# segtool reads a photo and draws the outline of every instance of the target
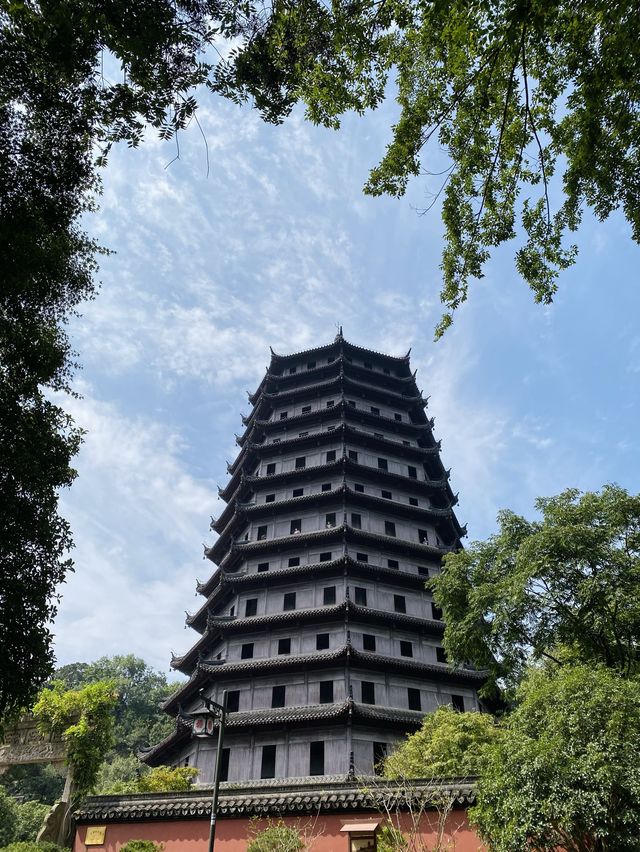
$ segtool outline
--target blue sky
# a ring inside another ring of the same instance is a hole
[[[235,457],[234,432],[241,432],[240,413],[249,411],[245,390],[256,388],[269,359],[269,344],[278,352],[296,351],[332,340],[340,323],[349,341],[396,355],[412,347],[412,361],[442,442],[444,464],[452,469],[452,487],[460,493],[459,519],[468,523],[470,541],[494,532],[496,511],[505,506],[531,516],[536,495],[552,495],[569,486],[592,490],[613,481],[637,493],[640,464],[638,444],[640,361],[640,253],[620,215],[601,225],[587,215],[578,237],[581,250],[577,264],[563,275],[555,304],[539,307],[512,267],[513,245],[497,252],[443,340],[433,344],[433,330],[439,318],[441,226],[437,211],[418,216],[435,185],[416,177],[404,199],[368,199],[361,192],[369,170],[383,154],[394,112],[392,103],[361,119],[348,117],[339,133],[310,126],[298,112],[280,128],[267,126],[249,109],[209,99],[198,113],[209,146],[210,176],[202,137],[195,126],[181,136],[181,158],[168,166],[176,148],[151,136],[140,150],[116,149],[105,174],[101,211],[87,222],[90,230],[115,253],[101,262],[102,291],[70,329],[83,366],[75,383],[83,398],[64,402],[88,435],[76,463],[80,476],[61,504],[74,529],[76,571],[62,588],[62,602],[54,630],[59,664],[131,651],[167,671],[171,650],[182,653],[196,637],[184,628],[184,611],[196,609],[195,582],[211,570],[202,559],[202,542],[210,542],[209,519],[220,511],[216,485],[226,482],[226,463]]]

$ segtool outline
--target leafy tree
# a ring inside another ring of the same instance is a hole
[[[288,826],[281,820],[275,822],[268,820],[267,828],[260,830],[254,825],[253,838],[247,847],[247,852],[297,852],[304,849],[305,845],[300,834],[295,828]]]
[[[180,767],[158,766],[151,769],[142,766],[135,777],[128,781],[117,779],[110,784],[105,784],[103,788],[99,788],[98,792],[102,794],[118,794],[183,791],[190,789],[198,773],[198,769],[191,767]]]
[[[126,852],[163,852],[165,847],[163,843],[158,843],[148,840],[130,840],[120,848]]]
[[[0,787],[0,846],[5,846],[14,840],[18,821],[16,810],[16,802]]]
[[[476,712],[458,712],[448,705],[443,705],[434,712],[426,715],[419,731],[410,735],[390,752],[384,761],[384,776],[394,779],[460,777],[479,774],[481,766],[483,750],[487,744],[495,742],[500,733],[490,715]]]
[[[485,542],[472,544],[467,550],[447,555],[441,576],[432,581],[436,600],[442,608],[446,622],[444,645],[452,661],[468,660],[490,672],[490,686],[501,680],[511,686],[520,680],[530,659],[545,659],[561,665],[572,660],[606,665],[624,677],[637,673],[640,636],[640,497],[630,495],[623,489],[610,484],[597,493],[584,494],[572,488],[555,497],[536,500],[541,519],[532,522],[505,510],[498,515],[500,531]]]
[[[64,787],[65,775],[52,766],[46,765],[23,765],[10,767],[7,771],[0,775],[0,784],[12,797],[22,801],[27,800],[34,800],[51,805],[61,797]]]
[[[13,842],[6,846],[2,847],[2,852],[66,852],[65,848],[53,842],[45,841],[39,843],[34,841],[22,841],[20,842]]]
[[[520,852],[524,849],[576,852],[637,851],[640,832],[640,685],[636,679],[624,679],[611,668],[586,664],[529,671],[518,691],[518,706],[506,719],[503,735],[487,747],[483,771],[477,787],[477,805],[469,812],[482,834],[494,852]]]
[[[14,838],[15,841],[35,841],[38,833],[43,824],[46,817],[50,810],[50,805],[35,801],[17,802],[16,807],[17,823]]]

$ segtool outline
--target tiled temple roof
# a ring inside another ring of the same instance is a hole
[[[430,803],[447,799],[456,807],[467,807],[475,802],[474,779],[453,778],[435,782],[431,780],[412,780],[410,787],[402,783],[366,777],[354,778],[347,775],[281,779],[264,779],[253,782],[224,782],[220,785],[219,816],[228,817],[276,816],[333,813],[351,814],[364,811],[379,811],[381,797],[394,809],[408,808],[407,799],[413,800],[412,805],[422,809]],[[210,819],[212,790],[205,787],[198,787],[186,792],[98,796],[87,797],[73,814],[77,824],[97,823],[134,822],[157,820]]]

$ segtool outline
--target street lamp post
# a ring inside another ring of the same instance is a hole
[[[214,848],[217,818],[220,777],[222,768],[222,755],[227,709],[227,690],[223,692],[221,705],[209,699],[201,689],[200,696],[205,706],[208,718],[198,723],[198,714],[194,714],[197,722],[193,725],[197,736],[212,737],[216,718],[218,722],[218,739],[215,766],[213,794],[212,798],[208,852],[213,852]]]

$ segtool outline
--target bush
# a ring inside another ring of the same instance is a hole
[[[16,805],[15,801],[8,795],[4,789],[0,787],[0,846],[4,846],[11,843],[15,838],[18,821]]]
[[[158,843],[148,840],[133,839],[129,841],[121,847],[120,852],[162,852],[164,849],[164,843]]]
[[[52,806],[36,801],[28,801],[21,803],[16,803],[17,824],[14,839],[17,841],[35,841],[38,833],[43,824],[45,819]]]
[[[22,842],[15,842],[3,847],[0,852],[69,852],[69,850],[60,846],[55,843],[46,841],[44,842],[38,843],[34,841],[26,841]]]
[[[247,848],[247,852],[299,852],[299,850],[304,850],[305,846],[301,837],[297,830],[287,826],[281,821],[274,823],[269,822],[266,829],[255,833],[254,839],[250,843]]]
[[[142,774],[134,780],[128,781],[116,781],[110,788],[100,791],[106,794],[129,794],[149,792],[169,792],[184,791],[190,789],[194,779],[198,775],[198,770],[192,767],[178,767],[158,766],[149,771],[145,771],[145,767],[141,767]]]

